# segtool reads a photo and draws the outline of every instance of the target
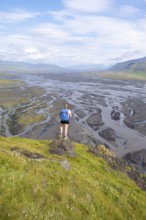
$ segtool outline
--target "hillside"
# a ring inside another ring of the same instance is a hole
[[[133,71],[138,72],[143,71],[143,72],[145,71],[146,73],[146,57],[144,57],[142,58],[130,60],[123,62],[118,63],[113,66],[108,70],[118,72],[129,71]]]
[[[77,65],[68,67],[68,71],[69,70],[77,72],[87,72],[100,71],[106,69],[106,66],[103,64],[85,64],[83,65]]]
[[[126,220],[124,219],[146,220],[146,206],[145,201],[146,195],[146,191],[142,190],[134,181],[127,177],[124,173],[112,168],[101,156],[93,154],[93,150],[79,144],[74,144],[74,152],[66,153],[62,155],[55,154],[56,146],[50,141],[42,141],[19,138],[14,137],[10,138],[0,137],[0,211],[0,219],[5,220],[9,219],[13,220],[20,219],[44,219],[102,219],[107,220],[111,219]],[[112,160],[112,154],[111,152],[108,157],[110,162]],[[131,167],[126,166],[126,171],[131,171]],[[116,161],[113,162],[113,167],[116,167]],[[67,142],[67,147],[70,146],[71,142]]]
[[[131,79],[135,79],[146,80],[146,57],[144,57],[142,58],[130,60],[123,62],[118,63],[108,69],[108,71],[104,74],[107,76],[109,76],[113,78]]]
[[[41,63],[35,64],[23,62],[7,61],[0,61],[0,73],[14,74],[19,73],[30,73],[28,74],[35,73],[60,73],[65,71],[66,70],[61,67],[53,64],[46,64]]]

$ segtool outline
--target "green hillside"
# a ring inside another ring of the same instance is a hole
[[[145,57],[137,59],[129,60],[128,60],[124,62],[118,63],[111,67],[105,74],[105,75],[114,79],[122,79],[139,80],[146,80],[146,57]]]
[[[54,64],[40,63],[36,64],[24,62],[12,61],[8,61],[0,60],[0,75],[22,74],[27,73],[27,74],[44,73],[57,73],[64,72],[65,70],[65,69],[61,67]]]
[[[101,76],[108,78],[116,79],[129,80],[146,80],[146,72],[137,72],[130,70],[131,71],[119,72],[113,72],[103,73]]]
[[[99,76],[105,78],[109,78],[115,80],[142,80],[146,81],[146,72],[137,72],[130,70],[128,71],[116,71],[118,72],[114,71],[110,71],[94,72],[86,74],[89,76]]]
[[[42,141],[19,138],[14,137],[10,138],[0,137],[0,220],[8,220],[6,219],[15,220],[36,220],[47,220],[51,219],[56,220],[61,219],[66,220],[91,219],[108,220],[110,219],[115,220],[146,220],[146,191],[144,191],[137,186],[135,182],[130,179],[124,174],[119,171],[114,170],[109,166],[105,160],[89,152],[87,147],[76,143],[74,144],[75,158],[73,158],[66,156],[53,155],[48,152],[51,145],[51,141]]]

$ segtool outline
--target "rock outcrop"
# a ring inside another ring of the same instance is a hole
[[[134,165],[140,172],[142,172],[146,173],[146,150],[144,149],[139,151],[127,153],[123,158],[127,161]]]
[[[57,139],[53,141],[52,142],[49,146],[49,152],[50,154],[65,155],[72,158],[75,158],[74,146],[73,142],[71,142],[68,138],[67,140],[61,139]]]

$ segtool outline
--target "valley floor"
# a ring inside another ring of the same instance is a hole
[[[140,81],[120,80],[105,79],[100,77],[76,75],[51,75],[44,74],[40,75],[24,75],[10,77],[21,81],[16,85],[12,84],[0,87],[0,91],[2,95],[0,99],[1,107],[0,111],[1,111],[0,123],[1,127],[1,135],[9,136],[13,135],[18,136],[37,139],[55,139],[59,133],[59,117],[58,117],[60,109],[66,101],[70,103],[73,114],[69,130],[69,135],[72,140],[85,144],[96,146],[97,144],[101,143],[110,148],[117,156],[122,157],[124,156],[138,167],[142,172],[146,172],[146,113],[145,82]],[[133,152],[137,152],[138,158]]]

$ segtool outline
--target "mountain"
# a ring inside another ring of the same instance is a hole
[[[87,64],[83,65],[77,65],[68,67],[69,70],[72,70],[78,72],[87,72],[94,71],[105,70],[106,68],[106,66],[102,64]]]
[[[7,61],[0,61],[0,73],[10,73],[8,74],[15,73],[61,73],[66,71],[65,69],[59,66],[52,64],[46,64],[41,63],[35,64],[24,62]]]
[[[146,193],[146,183],[144,174],[138,175],[134,169],[126,164],[124,166],[123,160],[115,157],[110,151],[102,146],[98,146],[98,148],[90,148],[77,143],[73,143],[70,141],[63,142],[62,140],[49,141],[51,140],[34,140],[15,137],[0,137],[0,219],[3,220],[9,219],[13,220],[20,219],[68,219],[72,220],[77,219],[93,219],[114,220],[119,219],[123,220],[128,219],[135,219],[146,220],[146,207],[145,203]]]
[[[128,72],[126,71],[131,72],[146,72],[146,57],[144,57],[142,58],[130,60],[124,62],[118,63],[108,69],[109,71],[118,72]]]

